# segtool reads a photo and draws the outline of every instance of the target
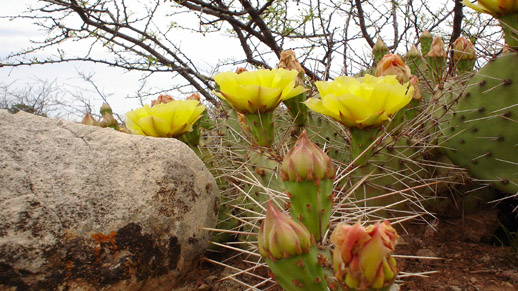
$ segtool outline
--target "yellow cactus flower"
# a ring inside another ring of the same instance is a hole
[[[296,96],[307,90],[301,86],[295,86],[296,79],[298,72],[294,70],[276,69],[269,70],[267,69],[262,69],[255,71],[244,71],[239,74],[232,72],[225,72],[217,74],[213,78],[219,86],[219,91],[213,91],[217,96],[226,101],[237,111],[243,114],[252,114],[263,113],[272,111],[283,101]]]
[[[518,0],[479,0],[475,3],[471,3],[469,0],[465,0],[461,3],[479,12],[486,13],[498,18],[505,15],[513,14],[518,12]]]
[[[143,135],[158,137],[175,137],[192,130],[193,124],[201,117],[201,113],[205,110],[205,106],[196,100],[173,100],[167,103],[155,104],[152,108],[147,105],[143,107],[126,113],[127,118],[126,125],[133,133]]]
[[[333,82],[323,81],[319,81],[315,83],[320,93],[321,99],[315,98],[310,98],[304,103],[312,110],[328,116],[340,122],[348,127],[356,127],[361,128],[372,126],[380,125],[391,117],[399,110],[408,104],[412,99],[414,88],[407,83],[403,85],[399,83],[395,75],[376,77],[369,75],[362,78],[355,78],[344,76],[338,77]]]

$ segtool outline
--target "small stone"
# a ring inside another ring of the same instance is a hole
[[[489,254],[485,254],[481,257],[481,261],[485,263],[490,262],[491,260],[491,256]]]
[[[209,285],[205,284],[203,284],[199,286],[197,290],[202,291],[208,291],[212,289]]]
[[[210,285],[214,283],[217,279],[217,276],[213,275],[209,276],[204,280],[205,282],[206,283]]]

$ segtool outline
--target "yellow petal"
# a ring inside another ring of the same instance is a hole
[[[132,120],[133,119],[128,118],[126,121],[126,127],[132,131],[132,133],[141,135],[145,135],[145,134],[137,123]]]
[[[280,102],[281,88],[270,88],[257,85],[249,85],[245,86],[241,86],[239,92],[240,90],[240,97],[241,101],[247,100],[247,108],[249,113],[264,112],[269,111],[275,108]]]
[[[485,6],[483,6],[479,3],[477,3],[481,1],[479,1],[476,3],[472,3],[468,0],[465,0],[461,3],[479,12],[483,13],[494,14]]]
[[[371,116],[371,115],[375,113],[372,108],[370,108],[368,101],[360,96],[358,96],[351,94],[343,95],[338,97],[341,104],[341,109],[345,107],[350,114],[350,118],[355,121],[359,121],[364,120]]]
[[[338,111],[339,110],[330,110],[325,107],[323,102],[321,99],[315,98],[309,98],[304,102],[303,102],[308,108],[314,111],[328,116],[338,121],[340,121],[340,115]]]
[[[146,117],[150,115],[150,109],[148,105],[145,105],[144,107],[134,110],[130,111],[126,113],[127,118],[126,122],[126,126],[134,133],[142,135],[146,135],[144,133],[138,124],[138,120],[141,118]]]
[[[390,250],[384,246],[380,236],[378,232],[376,232],[368,243],[360,250],[358,254],[360,267],[365,278],[368,282],[372,283],[381,267],[383,260],[390,252]]]
[[[239,95],[234,95],[224,92],[220,92],[221,95],[224,96],[224,100],[237,111],[244,114],[245,113],[249,113],[250,111],[249,100],[241,94]]]
[[[146,135],[156,137],[168,137],[168,134],[170,130],[170,127],[168,123],[167,124],[164,120],[152,116],[148,116],[140,119],[137,122],[139,126],[145,134]]]
[[[363,128],[374,125],[378,125],[387,120],[389,118],[388,117],[385,112],[376,112],[371,115],[365,119],[363,120],[355,120],[357,127],[362,128]]]

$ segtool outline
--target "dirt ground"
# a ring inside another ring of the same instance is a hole
[[[467,215],[461,218],[449,219],[444,218],[433,220],[429,224],[413,222],[408,224],[400,230],[401,240],[395,254],[403,256],[397,258],[401,278],[396,281],[401,290],[436,290],[467,291],[476,290],[493,291],[518,290],[518,268],[516,256],[513,257],[510,247],[501,247],[494,239],[498,224],[497,210],[488,209],[475,215]],[[232,272],[229,269],[206,262],[200,263],[199,268],[191,273],[175,290],[179,291],[202,290],[206,291],[215,290],[230,290],[234,291],[247,290],[245,286],[231,280],[219,280]],[[248,275],[238,277],[243,281],[253,285],[259,281]],[[267,282],[268,290],[283,290],[276,286]],[[403,258],[407,256],[433,257],[434,259]],[[267,276],[265,270],[255,270],[258,275]],[[428,273],[424,276],[404,276],[407,274]],[[247,267],[239,266],[239,262],[233,262],[236,267]]]

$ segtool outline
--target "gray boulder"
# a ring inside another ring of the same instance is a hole
[[[214,179],[202,162],[188,146],[174,139],[163,139],[125,134],[114,130],[40,117],[21,112],[14,115],[0,109],[0,290],[11,288],[22,290],[138,290],[170,290],[196,263],[208,245],[209,233],[202,227],[214,227],[216,222],[218,189]]]

